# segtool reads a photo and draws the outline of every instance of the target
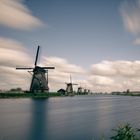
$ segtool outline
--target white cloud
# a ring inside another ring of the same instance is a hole
[[[91,73],[95,75],[106,76],[119,76],[117,75],[128,77],[136,76],[140,76],[140,61],[102,61],[102,62],[97,64],[93,64],[91,67]]]
[[[26,50],[21,43],[18,42],[11,39],[3,38],[0,37],[0,66],[10,66],[8,67],[12,66],[10,67],[22,66],[26,64],[27,62],[31,64],[31,62],[30,58],[27,54],[27,51]]]
[[[73,83],[77,83],[80,84],[81,82],[81,86],[85,88],[89,88],[93,91],[97,92],[102,91],[102,92],[119,91],[123,91],[127,89],[134,90],[140,90],[140,61],[103,61],[99,63],[91,65],[91,67],[90,71],[88,71],[84,69],[80,66],[73,64],[72,64],[65,59],[56,57],[44,57],[41,61],[42,66],[55,66],[55,70],[49,70],[49,82],[50,90],[56,91],[61,88],[66,88],[66,86],[65,82],[69,82],[70,73],[72,76]],[[22,44],[14,40],[0,37],[0,88],[3,89],[9,89],[15,87],[20,87],[24,89],[29,89],[30,84],[31,80],[31,75],[26,71],[19,71],[15,70],[16,66],[31,66],[32,62],[32,57],[31,59],[28,52]],[[75,86],[75,90],[77,90],[77,86]]]
[[[80,74],[85,73],[85,70],[79,66],[76,66],[78,65],[68,63],[67,60],[63,59],[64,58],[52,57],[47,57],[49,58],[44,58],[44,64],[47,65],[55,65],[56,69],[56,70],[67,73],[71,74],[82,73]]]
[[[94,76],[90,76],[89,79],[90,83],[98,86],[98,85],[103,86],[109,86],[114,84],[114,80],[111,78],[103,76],[99,76],[93,75]]]
[[[28,61],[29,66],[31,63],[31,59],[28,54],[26,50],[22,44],[18,42],[11,39],[4,38],[0,38],[0,82],[0,88],[3,89],[9,89],[15,87],[20,87],[25,88],[23,89],[29,88],[30,76],[27,72],[28,71],[18,71],[16,70],[16,66],[26,66]]]
[[[60,88],[66,88],[66,84],[64,83],[69,82],[70,78],[70,74],[72,76],[72,80],[74,84],[75,83],[79,84],[79,81],[81,81],[81,79],[85,78],[86,71],[81,67],[74,64],[69,63],[66,59],[55,57],[47,57],[49,58],[44,57],[43,60],[43,61],[42,65],[45,66],[55,66],[55,70],[50,70],[49,73],[50,86],[54,88],[54,90],[58,90]]]
[[[8,89],[20,87],[24,89],[29,89],[31,77],[27,72],[28,71],[18,71],[13,67],[4,66],[0,66],[0,82],[1,80],[0,87],[2,89]]]
[[[99,75],[104,75],[102,76],[106,75],[111,76],[111,75],[115,75],[117,72],[115,68],[114,70],[114,66],[113,68],[112,62],[107,61],[103,61],[103,62],[96,64],[94,64],[91,66],[92,70],[92,74]]]
[[[21,0],[0,0],[0,24],[5,26],[17,29],[26,30],[27,30],[31,29],[35,27],[39,27],[43,25],[43,23],[37,18],[32,15],[30,10],[23,4]]]
[[[90,74],[88,80],[88,82],[92,85],[91,89],[92,89],[95,91],[104,91],[102,92],[111,91],[122,91],[127,89],[134,90],[140,90],[140,87],[138,86],[140,81],[140,61],[102,61],[101,63],[95,64],[91,66],[91,69]]]
[[[118,75],[119,74],[122,76],[131,77],[135,77],[140,76],[140,61],[116,61],[116,63],[114,63],[114,69],[115,67],[118,71]]]
[[[123,20],[124,25],[127,30],[130,31],[130,32],[135,34],[140,33],[140,15],[139,17],[140,13],[140,0],[132,0],[134,1],[129,0],[125,0],[122,5],[121,8],[121,12]]]
[[[0,37],[0,82],[1,80],[0,87],[2,89],[7,89],[19,87],[29,90],[31,79],[31,75],[25,70],[26,71],[18,70],[14,69],[18,66],[19,67],[27,67],[32,65],[32,60],[29,56],[29,54],[28,52],[22,44],[14,40]],[[67,60],[60,58],[54,57],[50,57],[48,58],[44,57],[44,59],[40,62],[42,62],[42,66],[55,66],[56,69],[54,70],[49,70],[49,82],[50,90],[56,91],[61,88],[66,88],[66,84],[64,83],[69,82],[70,73],[72,75],[72,79],[74,83],[78,81],[81,77],[82,74],[85,74],[85,70],[79,66],[72,64],[70,64]]]

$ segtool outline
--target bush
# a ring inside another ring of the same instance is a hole
[[[136,130],[135,130],[128,124],[124,124],[126,125],[121,125],[116,129],[112,130],[116,132],[116,134],[110,138],[113,140],[140,140],[140,137],[139,139],[136,135]]]

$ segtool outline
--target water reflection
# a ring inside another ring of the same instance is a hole
[[[32,112],[31,123],[29,129],[30,127],[29,132],[29,140],[42,140],[46,139],[46,131],[47,133],[46,122],[45,124],[46,120],[46,116],[47,104],[46,106],[47,102],[47,99],[32,99]]]

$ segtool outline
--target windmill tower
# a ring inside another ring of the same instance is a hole
[[[87,89],[84,89],[84,93],[86,96],[87,92]]]
[[[77,92],[79,96],[80,95],[82,94],[82,87],[81,86],[79,87],[78,88]]]
[[[82,95],[83,93],[83,87],[81,86],[81,82],[79,83],[80,87],[79,85],[77,92],[78,95]]]
[[[55,67],[43,67],[37,66],[38,56],[40,48],[40,46],[38,46],[36,56],[34,66],[35,64],[34,68],[27,67],[29,68],[24,67],[16,68],[18,70],[33,70],[31,71],[27,71],[32,74],[32,79],[30,87],[30,91],[31,93],[40,92],[49,92],[48,79],[48,69],[55,69]],[[47,79],[45,75],[45,74],[47,73]]]
[[[72,83],[71,74],[70,77],[70,82],[65,84],[67,85],[66,90],[67,95],[73,95],[73,85],[79,85],[77,84]]]

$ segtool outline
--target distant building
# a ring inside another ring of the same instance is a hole
[[[12,93],[23,93],[25,92],[21,89],[23,88],[12,88],[12,90],[11,88],[9,92]]]
[[[62,89],[60,89],[56,92],[59,93],[62,95],[66,95],[66,90]]]

